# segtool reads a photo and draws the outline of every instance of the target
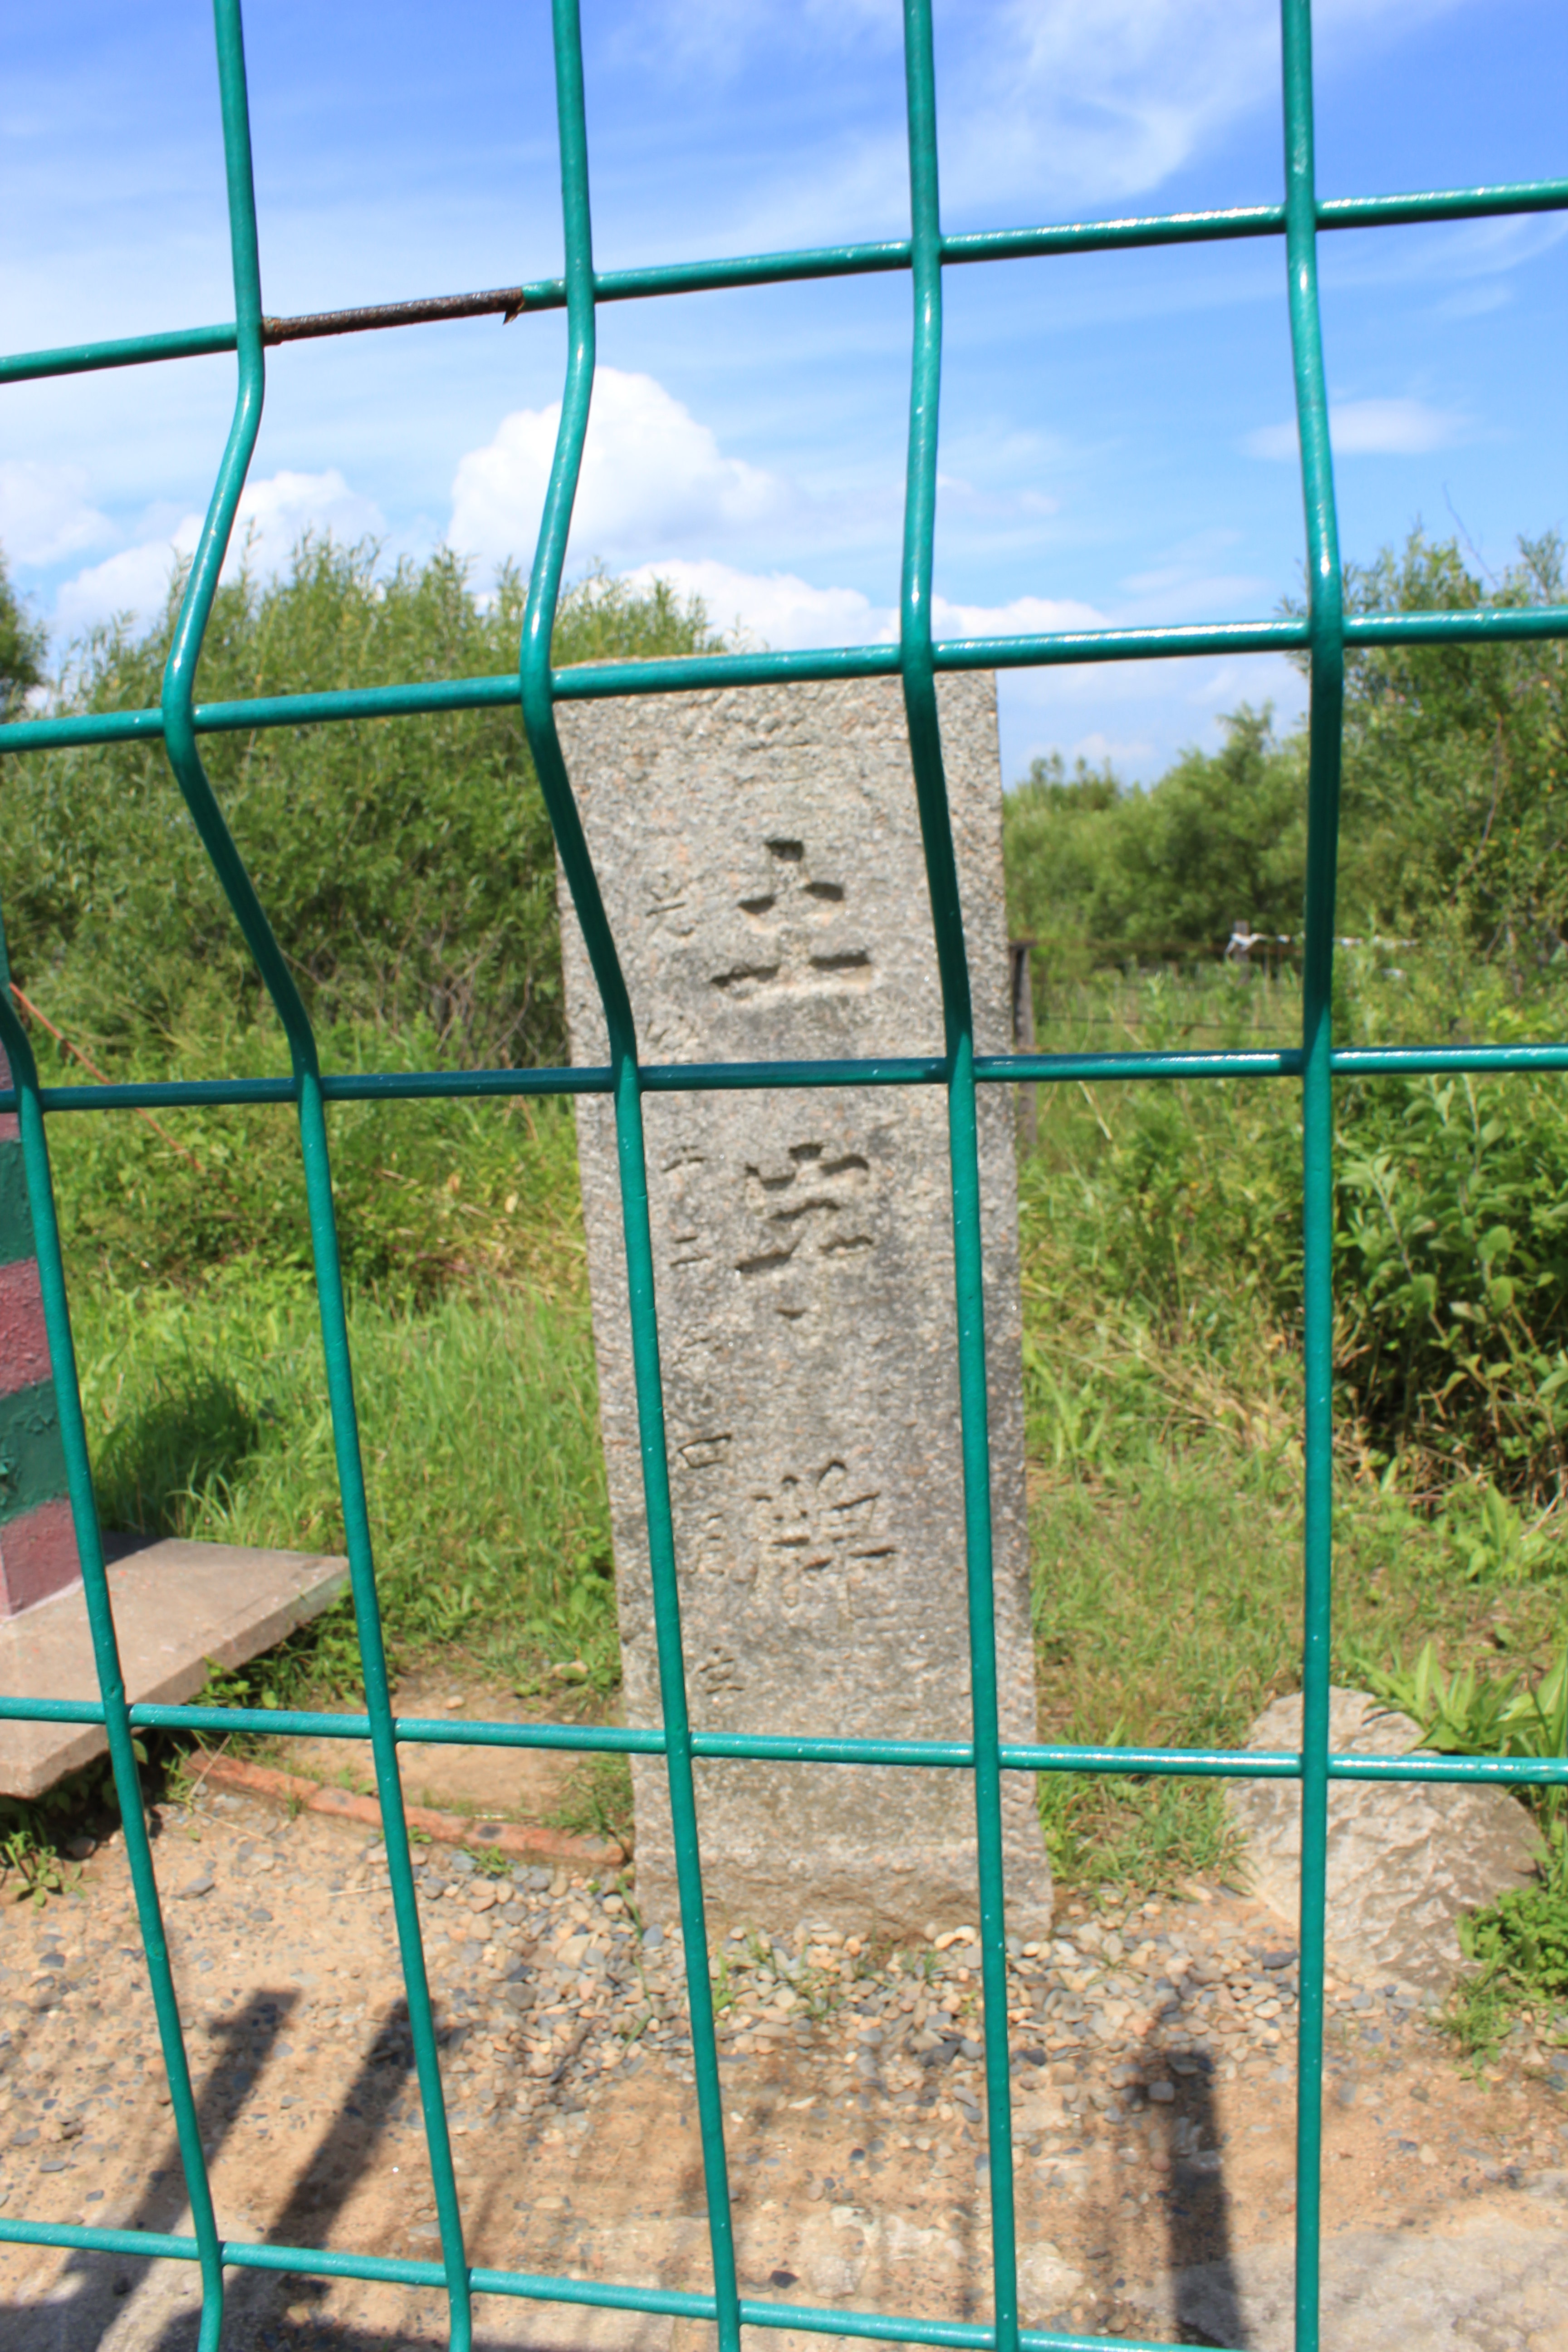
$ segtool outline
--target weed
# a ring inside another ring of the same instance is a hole
[[[584,1758],[575,1768],[567,1781],[557,1808],[546,1817],[551,1824],[574,1836],[594,1835],[617,1842],[629,1850],[633,1837],[632,1779],[629,1759],[622,1754],[599,1752]]]
[[[79,1879],[80,1872],[65,1864],[52,1843],[34,1823],[23,1822],[0,1836],[0,1883],[16,1902],[28,1901],[41,1908],[50,1895],[63,1894]]]
[[[1568,1891],[1546,1885],[1505,1891],[1495,1902],[1458,1922],[1461,1948],[1473,1967],[1457,1984],[1445,2018],[1446,2026],[1468,2053],[1480,2059],[1493,2054],[1509,2032],[1527,2015],[1537,2022],[1568,1997]],[[1549,2030],[1559,2042],[1568,2041],[1568,2017],[1559,2012]]]
[[[1561,1567],[1555,1515],[1546,1512],[1529,1524],[1510,1502],[1485,1479],[1460,1482],[1451,1490],[1444,1504],[1440,1521],[1465,1574],[1473,1582],[1518,1583]]]
[[[1446,1754],[1553,1759],[1568,1754],[1568,1655],[1531,1683],[1518,1672],[1506,1677],[1483,1675],[1473,1661],[1445,1675],[1434,1642],[1427,1641],[1412,1668],[1400,1662],[1381,1665],[1363,1653],[1352,1653],[1365,1685],[1413,1717],[1420,1727],[1417,1744]],[[1568,1789],[1559,1785],[1520,1789],[1516,1792],[1533,1812],[1543,1840],[1543,1874],[1553,1899],[1568,1899]]]
[[[496,1879],[510,1875],[516,1866],[513,1858],[500,1851],[497,1845],[478,1841],[465,1846],[464,1851],[469,1854],[479,1875]]]

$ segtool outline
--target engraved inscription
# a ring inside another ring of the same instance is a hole
[[[759,1556],[759,1586],[775,1593],[786,1610],[823,1597],[823,1587],[829,1584],[837,1601],[853,1564],[893,1560],[898,1549],[880,1522],[881,1488],[852,1474],[844,1460],[835,1457],[807,1475],[786,1474],[772,1490],[753,1490],[752,1496],[752,1538]]]
[[[650,935],[663,931],[677,939],[688,939],[696,928],[696,917],[689,905],[688,885],[683,877],[667,867],[657,866],[645,877],[645,905],[647,923]]]
[[[846,886],[830,875],[811,870],[801,840],[772,837],[764,843],[765,871],[736,901],[756,942],[755,952],[742,955],[710,974],[711,985],[726,996],[743,1003],[763,994],[799,994],[868,984],[875,976],[875,961],[869,947],[861,941],[830,942],[823,940],[824,928],[837,923],[846,906]]]
[[[692,1677],[709,1697],[739,1692],[744,1687],[744,1675],[739,1661],[731,1652],[716,1643],[693,1663]]]
[[[773,1165],[748,1160],[745,1170],[745,1197],[753,1223],[753,1244],[736,1260],[736,1271],[745,1278],[777,1276],[788,1269],[847,1258],[874,1249],[869,1197],[874,1181],[869,1160],[858,1151],[832,1150],[817,1140],[791,1145],[784,1160]],[[777,1311],[793,1320],[806,1310],[803,1303],[780,1301]]]

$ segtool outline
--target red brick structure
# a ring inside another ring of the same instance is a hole
[[[79,1568],[66,1483],[65,1466],[16,1114],[0,1113],[0,1619],[15,1615],[79,1580]],[[0,1086],[10,1086],[9,1065],[0,1049]]]

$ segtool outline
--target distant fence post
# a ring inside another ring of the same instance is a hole
[[[18,1120],[16,1113],[0,1113],[0,1619],[8,1618],[78,1581],[79,1570],[56,1399],[24,1173]],[[0,1087],[9,1089],[12,1076],[5,1053],[0,1049]],[[0,949],[0,987],[9,985]]]
[[[1037,942],[1033,936],[1009,940],[1010,993],[1014,1048],[1018,1051],[1034,1051],[1036,1044],[1032,966],[1032,950]],[[1025,1082],[1017,1087],[1019,1139],[1026,1150],[1034,1151],[1038,1142],[1038,1087],[1035,1082]]]

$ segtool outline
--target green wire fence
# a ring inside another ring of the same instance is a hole
[[[68,1702],[0,1696],[0,1718],[99,1724],[106,1732],[192,2215],[188,2237],[0,2219],[0,2242],[190,2260],[201,2269],[200,2352],[221,2343],[226,2266],[445,2289],[454,2352],[469,2352],[476,2294],[709,2320],[730,2352],[747,2326],[1001,2352],[1071,2352],[1100,2338],[1018,2327],[999,1775],[1007,1770],[1296,1779],[1302,1784],[1296,2318],[1299,2352],[1318,2347],[1326,1807],[1331,1779],[1568,1783],[1568,1760],[1331,1756],[1327,1746],[1331,1606],[1331,1090],[1334,1075],[1568,1067],[1568,1044],[1334,1050],[1329,1016],[1345,648],[1568,635],[1568,607],[1344,614],[1321,333],[1316,243],[1321,231],[1568,208],[1568,181],[1320,201],[1314,188],[1310,0],[1282,0],[1284,205],[944,236],[940,220],[931,0],[903,0],[911,234],[892,241],[598,274],[594,266],[579,0],[552,0],[565,248],[565,278],[512,289],[291,320],[263,315],[239,0],[214,0],[237,317],[229,323],[0,359],[0,381],[21,381],[233,350],[238,363],[234,417],[178,618],[157,709],[29,719],[0,727],[3,752],[162,736],[175,779],[289,1040],[289,1078],[44,1087],[7,989],[0,985],[0,1029],[20,1131],[100,1697]],[[1302,1748],[1273,1754],[1002,1745],[997,1718],[975,1103],[978,1085],[1086,1078],[1287,1077],[1302,1087],[1306,1507]],[[640,1103],[647,1092],[841,1085],[942,1086],[948,1098],[973,1694],[967,1742],[788,1738],[694,1732],[687,1710]],[[663,1710],[659,1730],[429,1721],[393,1716],[378,1606],[330,1175],[327,1105],[338,1100],[580,1092],[614,1097]],[[83,1109],[289,1101],[297,1109],[366,1711],[354,1715],[127,1704],[98,1523],[50,1180],[47,1117]],[[977,1829],[994,2280],[989,2322],[945,2322],[742,2297],[738,2294],[693,1788],[693,1759],[708,1756],[971,1770]],[[1276,1051],[977,1055],[935,696],[937,671],[1299,649],[1310,657],[1309,854],[1300,1047]],[[473,2267],[467,2262],[396,1761],[398,1741],[468,1743],[661,1754],[668,1773],[712,2263],[711,2289],[685,2293]],[[931,589],[944,268],[1026,256],[1283,236],[1309,555],[1306,617],[933,643]],[[879,675],[901,678],[945,1017],[941,1056],[731,1065],[640,1065],[633,1013],[563,761],[553,712],[559,699]],[[551,644],[592,397],[599,302],[889,270],[910,274],[914,315],[900,632],[897,646],[668,659],[552,671]],[[368,1738],[372,1747],[440,2233],[439,2263],[219,2240],[139,1785],[132,1735],[145,1728]],[[562,415],[514,675],[195,706],[195,673],[261,417],[268,344],[447,318],[565,308],[569,337]],[[610,1063],[599,1067],[343,1076],[321,1071],[310,1023],[202,766],[203,733],[518,703],[606,1014]]]

